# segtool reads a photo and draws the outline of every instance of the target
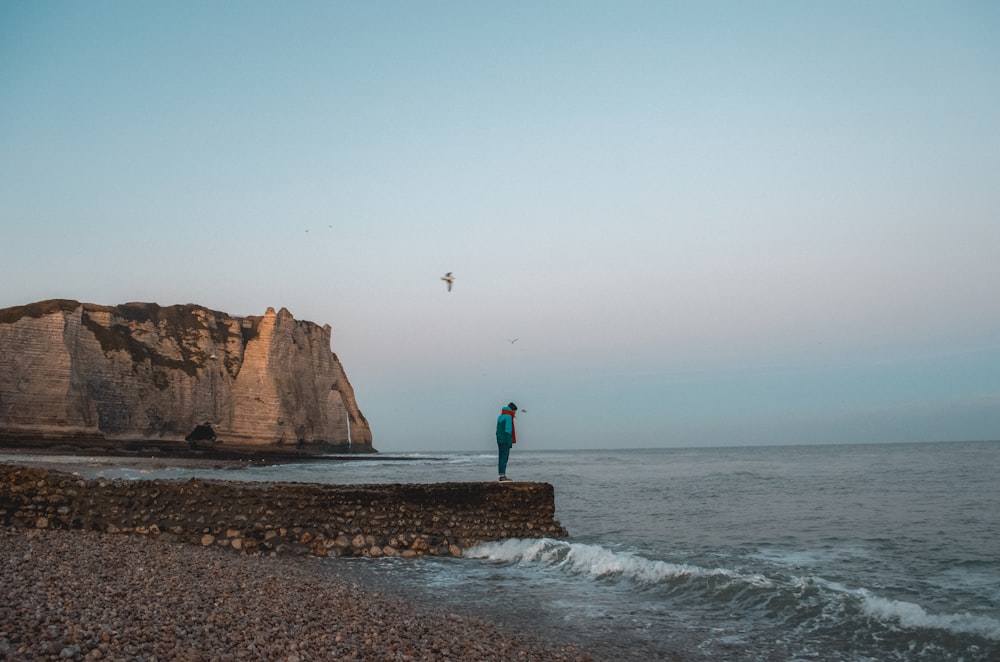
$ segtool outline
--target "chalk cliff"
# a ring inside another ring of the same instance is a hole
[[[193,447],[230,452],[288,451],[303,452],[336,451],[372,452],[372,436],[341,363],[331,349],[331,327],[297,320],[285,309],[268,311],[262,316],[235,317],[192,304],[163,307],[153,303],[130,303],[111,307],[66,300],[52,300],[0,310],[0,444],[10,446],[72,444],[112,449],[157,447],[168,450]]]

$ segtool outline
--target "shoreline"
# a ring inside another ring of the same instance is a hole
[[[0,525],[0,582],[9,598],[0,607],[0,660],[26,659],[269,660],[296,662],[325,659],[364,660],[506,660],[597,662],[598,658],[575,643],[549,640],[544,632],[528,632],[501,621],[470,616],[468,609],[450,607],[459,614],[393,595],[388,589],[359,585],[340,570],[347,561],[309,557],[234,554],[224,549],[157,540],[145,536],[62,529],[25,529]],[[242,469],[262,462],[193,458],[73,454],[2,448],[0,462],[73,474],[86,467]],[[357,459],[387,460],[377,454]]]
[[[174,468],[187,469],[213,469],[240,470],[255,466],[267,466],[296,463],[387,461],[407,462],[419,459],[426,461],[436,458],[384,455],[377,453],[366,454],[310,455],[266,454],[245,457],[202,454],[154,454],[97,452],[93,453],[71,452],[66,450],[0,447],[0,463],[14,464],[74,474],[81,466],[91,467],[122,468],[158,470]]]
[[[125,659],[232,660],[245,659],[296,662],[323,659],[368,660],[558,660],[596,662],[595,656],[571,643],[547,641],[533,635],[507,631],[502,624],[442,611],[428,611],[398,597],[376,593],[338,575],[337,561],[292,557],[255,557],[230,554],[221,550],[153,541],[142,537],[81,531],[1,528],[0,538],[0,582],[8,596],[0,607],[0,659]]]
[[[248,466],[264,464],[260,461],[195,457],[116,455],[102,453],[83,454],[54,451],[44,451],[33,449],[15,449],[1,448],[0,453],[0,463],[39,468],[67,473],[72,473],[81,466],[147,469],[185,468],[194,469],[242,469]]]

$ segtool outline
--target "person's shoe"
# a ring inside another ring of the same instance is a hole
[[[514,482],[509,478],[505,475],[501,475],[499,478],[499,482]]]

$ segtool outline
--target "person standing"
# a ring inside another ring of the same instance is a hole
[[[497,440],[499,461],[498,463],[499,481],[503,482],[512,481],[506,475],[506,469],[510,452],[513,444],[516,443],[516,435],[514,423],[514,418],[518,409],[515,403],[511,402],[503,409],[497,420],[496,429],[496,436]]]

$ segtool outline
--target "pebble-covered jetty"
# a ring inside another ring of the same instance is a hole
[[[182,541],[207,546],[225,547],[245,554],[280,554],[328,556],[461,556],[463,549],[483,541],[511,538],[564,537],[568,533],[554,518],[554,492],[551,484],[478,482],[464,483],[345,485],[294,483],[263,483],[192,479],[185,481],[86,480],[67,473],[0,463],[0,524],[31,528],[65,528],[148,536],[168,542]]]

